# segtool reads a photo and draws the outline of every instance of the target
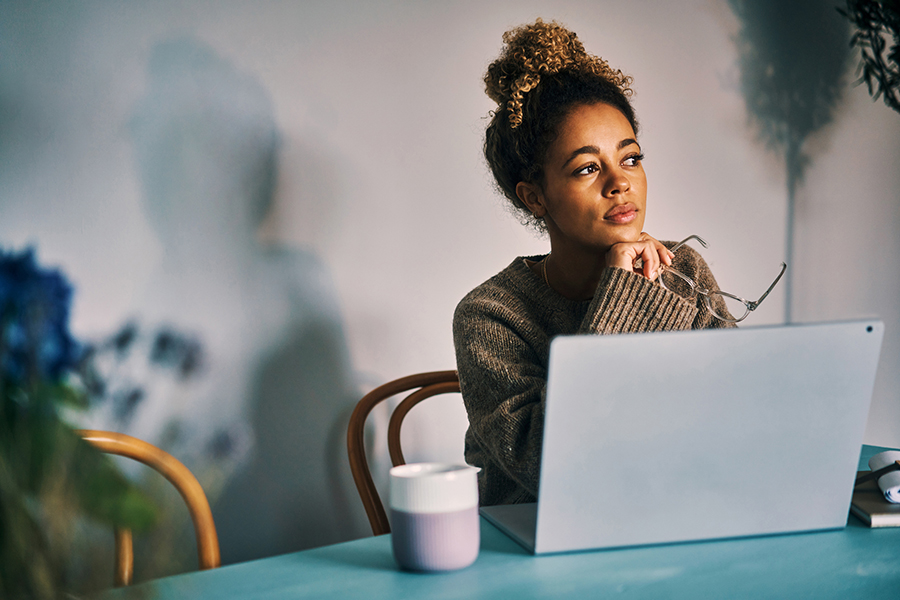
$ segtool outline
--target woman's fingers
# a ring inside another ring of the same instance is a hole
[[[672,254],[665,246],[644,232],[639,240],[632,242],[624,242],[613,245],[607,253],[607,265],[635,271],[653,281],[658,275],[660,264],[671,265]]]
[[[616,267],[628,270],[634,270],[637,259],[641,257],[641,253],[639,245],[645,242],[623,242],[615,244],[609,248],[606,254],[606,265],[609,267]]]
[[[638,273],[654,281],[658,276],[661,265],[671,266],[674,255],[666,246],[645,232],[642,232],[638,240],[631,242],[623,242],[613,245],[607,253],[607,266],[614,266]]]
[[[660,263],[660,255],[657,247],[650,241],[643,241],[640,250],[641,251],[642,267],[640,272],[648,279],[653,280],[657,277]]]
[[[666,246],[645,232],[642,232],[640,239],[642,241],[648,241],[653,243],[658,253],[660,261],[667,266],[671,266],[674,255]]]

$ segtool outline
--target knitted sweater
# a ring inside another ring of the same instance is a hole
[[[461,390],[470,425],[465,438],[465,461],[482,469],[479,475],[480,503],[485,505],[535,502],[538,485],[550,340],[558,334],[609,334],[726,327],[734,325],[712,317],[699,294],[694,302],[663,288],[639,274],[617,268],[604,269],[592,300],[572,301],[558,294],[530,269],[521,256],[508,267],[466,295],[456,308],[453,324],[454,339]],[[719,289],[704,259],[686,245],[677,251],[672,265],[706,289]],[[535,262],[543,257],[528,257]]]

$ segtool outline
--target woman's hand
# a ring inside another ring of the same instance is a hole
[[[671,266],[674,254],[660,242],[643,231],[638,240],[633,242],[620,242],[610,247],[606,255],[606,266],[611,267],[617,267],[641,274],[652,281],[657,278],[660,264]]]

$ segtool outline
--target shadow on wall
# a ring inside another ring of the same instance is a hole
[[[793,240],[795,213],[801,216],[806,207],[795,207],[796,191],[813,156],[806,140],[832,122],[845,86],[844,79],[849,60],[849,28],[833,3],[826,0],[729,0],[729,4],[741,23],[741,29],[737,38],[742,93],[745,100],[749,122],[757,129],[758,137],[766,146],[784,157],[788,202],[786,232],[786,261],[790,268],[794,264]],[[785,321],[792,322],[792,272],[789,268],[785,278]]]
[[[328,271],[312,252],[259,244],[256,232],[270,207],[276,175],[279,139],[268,91],[209,48],[190,38],[160,42],[151,55],[147,92],[136,107],[131,125],[147,214],[164,248],[161,262],[130,324],[95,349],[93,363],[97,374],[90,426],[123,431],[164,447],[196,473],[211,497],[225,563],[246,560],[365,536],[365,522],[351,514],[356,495],[344,453],[343,429],[359,395],[355,386],[336,296]]]

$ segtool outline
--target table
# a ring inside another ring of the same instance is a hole
[[[397,599],[410,598],[516,598],[591,598],[596,597],[696,599],[701,598],[866,598],[900,598],[900,528],[870,529],[851,515],[844,530],[552,555],[534,557],[483,519],[481,553],[472,567],[451,573],[429,574],[401,572],[393,562],[389,534],[215,569],[169,577],[104,595],[109,600],[125,598],[206,598],[224,599],[338,598]],[[860,462],[863,471],[869,457],[884,448],[863,446]]]

